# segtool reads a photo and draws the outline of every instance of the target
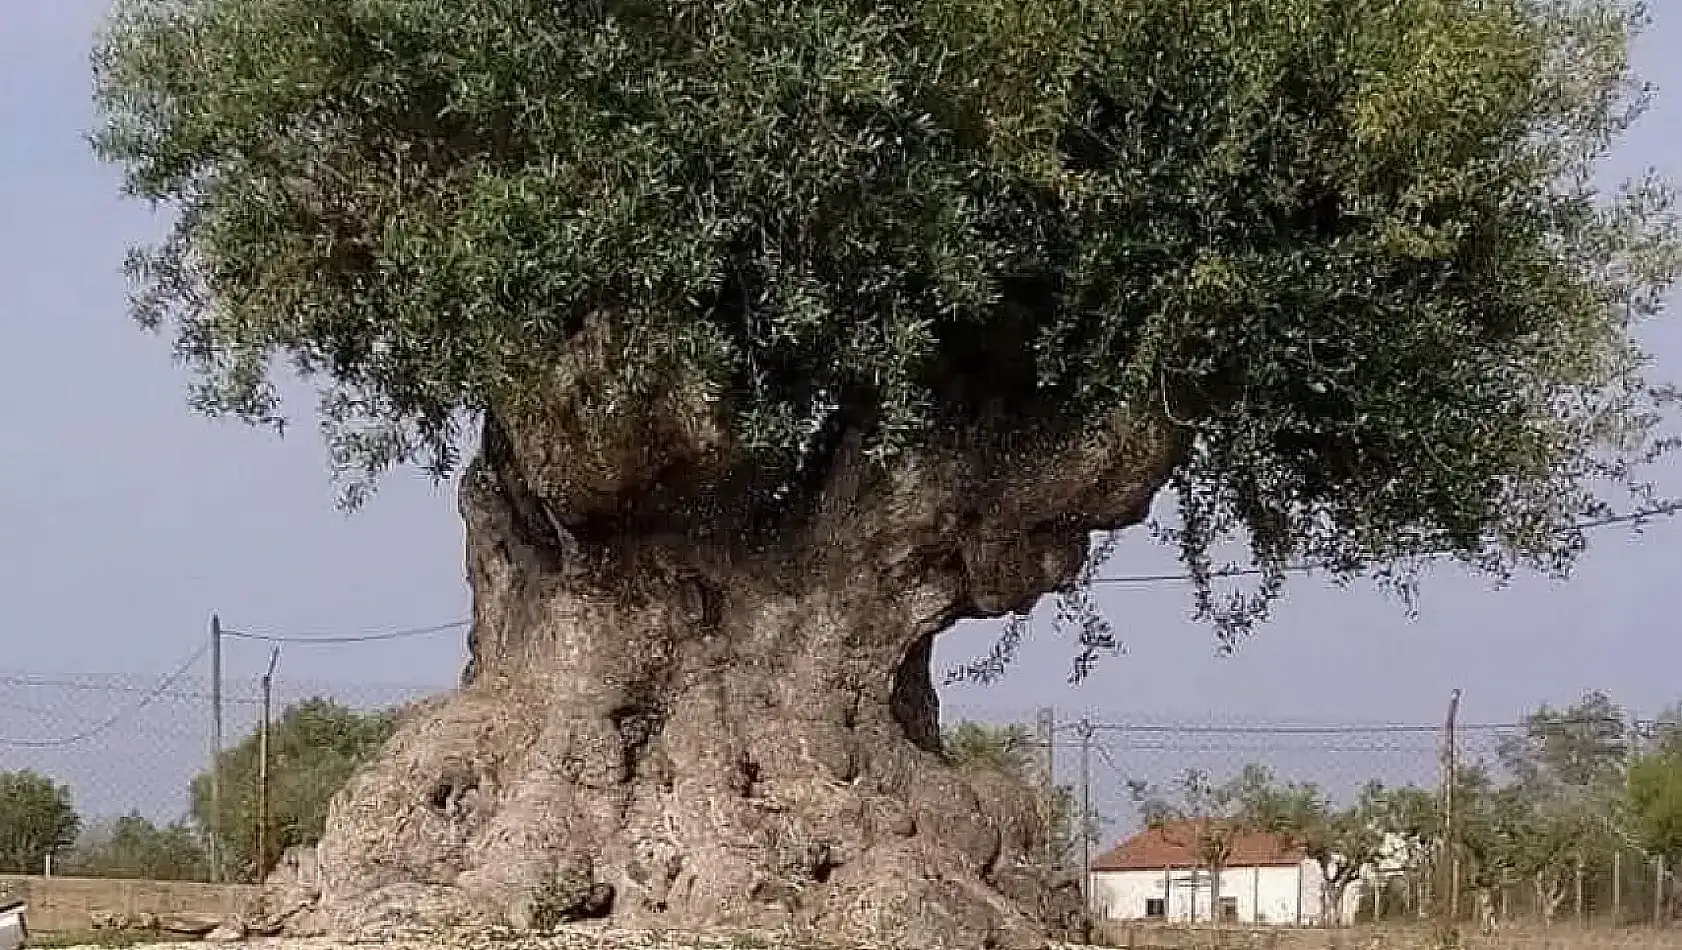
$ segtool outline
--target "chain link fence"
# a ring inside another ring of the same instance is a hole
[[[79,825],[75,846],[29,845],[0,852],[0,873],[41,873],[47,870],[49,850],[62,873],[100,870],[84,867],[90,848],[108,853],[104,870],[173,878],[209,878],[213,870],[193,806],[193,784],[210,770],[213,691],[208,676],[56,676],[0,674],[0,773],[36,773],[67,789]],[[227,677],[222,684],[224,812],[250,811],[255,797],[253,769],[239,767],[241,746],[253,747],[261,716],[262,694],[259,678]],[[441,685],[352,684],[278,679],[272,685],[271,710],[277,722],[291,707],[321,699],[356,714],[385,712],[448,688]],[[272,785],[286,786],[288,759],[272,755]],[[230,859],[220,878],[237,881],[243,876],[238,862]],[[252,849],[224,844],[222,850],[244,853]],[[6,802],[0,802],[0,824],[6,820]],[[22,802],[10,808],[40,807],[39,803]]]
[[[1353,805],[1367,786],[1409,791],[1434,809],[1442,807],[1447,730],[1444,723],[1406,723],[1306,718],[1160,717],[1089,710],[1083,712],[955,706],[946,710],[946,719],[1018,727],[1030,740],[1038,764],[1033,776],[1090,805],[1092,832],[1088,850],[1063,853],[1071,871],[1147,830],[1150,806],[1175,797],[1194,775],[1205,792],[1236,780],[1250,767],[1262,768],[1275,787],[1314,785],[1335,808]],[[1455,849],[1442,848],[1442,814],[1432,814],[1426,851],[1413,861],[1387,860],[1383,872],[1362,876],[1359,898],[1342,923],[1444,921],[1451,916],[1470,928],[1536,923],[1595,926],[1666,923],[1682,916],[1682,884],[1662,860],[1642,851],[1622,812],[1622,762],[1613,764],[1605,798],[1575,812],[1601,828],[1575,827],[1536,843],[1536,853],[1516,857],[1475,852],[1516,831],[1477,811],[1491,807],[1500,789],[1524,791],[1526,777],[1513,773],[1512,752],[1534,739],[1532,722],[1458,722],[1453,732],[1454,768],[1471,790],[1462,791]],[[1621,723],[1627,754],[1637,753],[1652,724],[1628,719]]]
[[[1069,828],[1055,860],[1070,872],[1146,827],[1144,801],[1152,794],[1169,794],[1190,774],[1216,786],[1261,765],[1276,784],[1314,785],[1334,802],[1349,803],[1370,783],[1440,796],[1444,742],[1443,725],[1306,719],[1164,718],[1090,710],[1081,715],[1051,710],[948,704],[942,716],[949,729],[964,721],[1011,728],[1028,741],[1026,779],[1061,789],[1064,821],[1086,804],[1091,835],[1083,841]],[[186,848],[203,838],[193,807],[193,783],[208,770],[213,690],[202,675],[62,677],[17,674],[0,676],[0,773],[34,772],[68,788],[82,824],[80,848],[61,848],[55,856],[65,872],[75,873],[76,854],[102,842],[108,847],[123,816],[140,816],[153,829],[174,830],[173,847]],[[1544,882],[1511,873],[1478,875],[1470,857],[1462,858],[1461,890],[1454,903],[1464,920],[1497,919],[1632,923],[1670,917],[1669,875],[1663,866],[1613,834],[1612,844],[1585,851]],[[310,682],[281,678],[273,684],[272,710],[277,721],[296,705],[318,698],[359,713],[385,712],[448,688],[445,684],[389,685]],[[1375,881],[1355,913],[1360,920],[1443,913],[1438,861]],[[1502,750],[1524,738],[1524,723],[1461,723],[1455,733],[1456,767],[1467,774],[1482,770],[1503,782]],[[250,745],[262,712],[261,685],[257,678],[228,678],[221,687],[224,748]],[[225,842],[219,870],[182,859],[174,869],[158,870],[134,858],[114,872],[151,876],[242,878],[250,855]],[[225,757],[223,798],[248,808],[253,797],[245,771],[230,770]],[[0,855],[0,872],[40,873],[39,858]],[[271,782],[284,787],[295,756],[273,760]]]

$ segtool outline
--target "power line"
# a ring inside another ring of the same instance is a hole
[[[1573,530],[1586,530],[1638,522],[1658,517],[1674,516],[1682,511],[1682,503],[1670,503],[1623,514],[1580,521],[1573,525]],[[1180,572],[1090,578],[1088,584],[1141,584],[1190,581],[1194,579],[1190,573]],[[1208,572],[1212,578],[1220,578],[1261,575],[1265,569],[1257,567],[1230,567]],[[1288,573],[1307,573],[1330,566],[1328,561],[1312,561],[1283,566],[1282,570]],[[1423,557],[1441,557],[1456,553],[1452,548],[1420,552]]]
[[[471,624],[471,620],[463,619],[445,623],[377,632],[347,635],[301,636],[267,634],[224,628],[222,632],[225,636],[265,642],[303,645],[318,644],[322,645],[390,641],[432,635],[461,629]]]
[[[196,650],[184,663],[162,681],[157,688],[146,693],[137,702],[95,725],[71,736],[47,740],[23,740],[0,737],[0,746],[25,749],[51,749],[73,745],[98,736],[149,705],[161,697],[205,655],[209,648],[207,644]]]
[[[1400,745],[1396,744],[1342,745],[1261,743],[1247,744],[1206,744],[1190,745],[1164,741],[1154,742],[1127,742],[1116,745],[1117,750],[1128,753],[1169,753],[1179,756],[1195,756],[1203,754],[1235,754],[1256,755],[1295,754],[1307,756],[1330,755],[1375,756],[1419,756],[1428,761],[1437,753],[1437,746],[1430,744]]]
[[[1125,733],[1198,735],[1327,736],[1410,734],[1430,734],[1442,731],[1441,725],[1391,723],[1365,725],[1205,725],[1139,724],[1107,724],[1093,723],[1092,727],[1097,731]],[[1462,726],[1462,730],[1509,730],[1525,727],[1524,723],[1485,723]]]
[[[1185,753],[1190,754],[1209,752],[1289,752],[1375,754],[1414,753],[1434,755],[1437,749],[1435,743],[1401,743],[1393,741],[1364,744],[1329,745],[1318,743],[1237,742],[1219,743],[1202,742],[1194,744],[1175,742],[1171,738],[1153,739],[1128,739],[1108,740],[1108,747],[1124,751]],[[1080,750],[1083,746],[1077,742],[1060,742],[1052,744],[1054,749],[1071,752]],[[1094,752],[1107,746],[1096,742],[1091,748]],[[1042,742],[1034,747],[1040,749],[1046,748]]]
[[[44,688],[53,689],[105,692],[150,693],[157,688],[119,683],[103,683],[35,676],[0,676],[0,687],[39,689]],[[173,690],[158,694],[162,698],[190,699],[195,700],[209,698],[209,693],[202,691]]]
[[[209,691],[176,688],[157,692],[157,687],[118,682],[96,682],[83,679],[69,679],[38,676],[0,675],[0,688],[77,691],[111,693],[156,694],[157,698],[199,702],[208,701],[214,697]],[[434,683],[380,683],[376,684],[362,684],[362,688],[372,688],[391,693],[409,693],[447,688],[444,684]],[[243,705],[259,705],[262,700],[254,695],[231,694],[223,696],[223,703]],[[341,684],[330,681],[324,684],[317,681],[291,681],[294,687],[305,690],[337,687]]]
[[[462,629],[472,625],[472,619],[460,619],[438,624],[359,634],[313,636],[270,634],[225,628],[222,634],[231,637],[264,642],[305,645],[330,645],[390,641],[433,635]],[[1675,515],[1682,510],[1682,503],[1673,503],[1633,512],[1579,522],[1573,527],[1578,531],[1641,521],[1656,517]],[[1090,578],[1090,584],[1139,584],[1187,581],[1193,579],[1191,573],[1179,572]],[[1264,572],[1261,568],[1238,568],[1234,567],[1210,572],[1213,577],[1255,576]],[[1284,570],[1295,573],[1309,572],[1325,567],[1325,563],[1304,563],[1286,566]],[[1453,552],[1445,551],[1426,552],[1426,556],[1442,556]]]

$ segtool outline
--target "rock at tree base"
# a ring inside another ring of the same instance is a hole
[[[228,920],[223,922],[204,935],[204,940],[211,942],[237,942],[246,939],[247,935],[246,929],[242,923],[236,920]]]
[[[167,933],[193,937],[202,937],[216,929],[223,922],[220,917],[182,913],[163,915],[159,921],[159,929]]]
[[[253,935],[270,936],[282,933],[297,937],[313,937],[325,934],[325,927],[317,911],[321,892],[321,878],[317,848],[294,845],[286,850],[274,870],[265,880],[261,891],[245,912],[249,930]]]

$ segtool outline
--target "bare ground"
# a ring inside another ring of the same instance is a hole
[[[475,928],[458,930],[372,933],[356,938],[256,938],[230,945],[255,950],[348,950],[377,946],[384,950],[842,950],[841,946],[824,942],[818,934],[770,934],[738,931],[688,932],[636,930],[584,924],[563,926],[545,933],[524,933],[502,928]],[[146,950],[212,950],[218,943],[200,941],[188,943],[147,943]],[[901,950],[886,944],[863,945],[849,942],[844,950]],[[87,948],[66,947],[62,950],[110,950],[90,944]],[[1056,945],[1053,950],[1080,950],[1072,945]]]

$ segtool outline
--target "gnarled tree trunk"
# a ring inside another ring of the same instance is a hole
[[[1013,472],[934,452],[891,478],[874,476],[842,446],[810,520],[768,543],[745,544],[653,519],[582,517],[543,489],[573,476],[563,494],[578,498],[577,466],[553,453],[577,433],[524,424],[488,427],[484,452],[461,483],[475,613],[471,668],[460,691],[411,711],[378,762],[356,777],[336,802],[319,852],[323,875],[317,918],[341,933],[418,917],[417,923],[496,922],[523,928],[600,915],[632,927],[811,927],[826,936],[883,939],[917,947],[1021,945],[1038,942],[1068,888],[1053,888],[1027,865],[1045,846],[1031,791],[993,772],[959,770],[940,755],[938,704],[929,669],[933,638],[957,619],[1012,611],[1076,576],[1092,529],[1138,522],[1168,473],[1175,448],[1154,429],[1090,435],[1056,452],[1023,455]]]

